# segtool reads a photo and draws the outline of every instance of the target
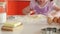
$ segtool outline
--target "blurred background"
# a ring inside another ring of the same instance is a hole
[[[54,0],[57,5],[60,6],[60,0]]]
[[[22,13],[22,9],[28,6],[30,2],[30,0],[0,0],[0,2],[7,2],[6,7],[7,5],[6,9],[7,15],[25,15]],[[60,6],[60,0],[54,0],[55,3],[59,6]]]

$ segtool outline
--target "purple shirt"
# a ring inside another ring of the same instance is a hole
[[[41,9],[35,1],[31,1],[30,6],[31,9],[35,10],[35,13],[40,14],[46,15],[53,10],[54,6],[52,5],[54,5],[53,1],[51,2],[49,2],[43,7]]]

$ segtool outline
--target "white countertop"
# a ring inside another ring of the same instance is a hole
[[[23,20],[23,19],[19,21],[24,22],[23,24],[23,29],[21,30],[11,32],[3,31],[0,30],[0,34],[39,34],[39,33],[42,27],[43,28],[50,27],[54,27],[59,28],[60,26],[58,25],[52,25],[44,24],[40,24],[43,23],[38,20],[34,22],[33,20],[32,22],[30,21],[29,20],[27,21],[26,22],[27,18],[25,17],[26,20],[24,21]],[[0,23],[0,27],[1,29],[1,25]],[[42,21],[45,22],[45,20]],[[28,24],[28,21],[30,22]],[[19,17],[22,18],[24,17]],[[8,21],[10,21],[9,19]],[[16,21],[17,21],[17,20],[16,19]],[[36,23],[35,24],[35,22],[36,22]],[[37,23],[38,22],[40,23]],[[40,32],[40,34],[41,34],[41,33]]]
[[[31,24],[29,25],[24,25],[23,29],[21,30],[11,32],[3,31],[0,30],[0,34],[36,34],[40,33],[41,34],[40,31],[41,28],[52,27],[60,28],[58,27],[60,26],[52,25],[48,26],[50,25],[42,25],[32,24],[34,25]]]

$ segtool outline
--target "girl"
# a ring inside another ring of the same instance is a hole
[[[36,13],[34,14],[39,14],[48,15],[52,10],[56,10],[58,12],[60,10],[59,6],[58,8],[53,1],[54,0],[31,0],[30,5],[30,6],[24,9],[23,12],[24,14],[28,14],[32,12]],[[54,12],[53,14],[55,14]]]
[[[41,14],[47,16],[48,23],[49,23],[50,25],[51,21],[50,17],[48,17],[48,13],[49,15],[52,10],[53,10],[57,11],[51,14],[54,15],[56,14],[56,12],[60,11],[60,8],[57,6],[56,5],[53,0],[31,0],[30,5],[30,6],[26,8],[23,12],[25,13],[23,14],[28,14],[32,13],[37,14]]]

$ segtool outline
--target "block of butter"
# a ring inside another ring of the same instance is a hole
[[[19,29],[22,25],[22,23],[20,22],[15,22],[17,23],[13,22],[9,23],[11,22],[7,23],[9,22],[5,23],[4,24],[1,29],[1,30],[6,31],[13,31],[13,30],[18,28],[19,26]]]
[[[15,22],[17,23],[13,22],[9,23],[7,22],[6,24],[5,22],[3,26],[8,27],[16,27],[22,24],[21,22]]]

